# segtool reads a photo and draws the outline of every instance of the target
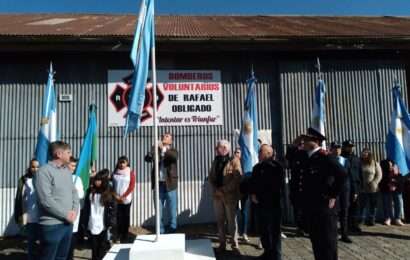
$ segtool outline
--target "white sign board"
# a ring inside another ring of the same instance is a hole
[[[223,125],[223,109],[222,88],[220,71],[198,70],[157,70],[158,124],[163,126],[202,125]],[[108,70],[108,127],[124,126],[126,117],[128,96],[131,84],[131,79],[132,71],[122,70]],[[145,99],[141,122],[141,126],[149,126],[153,125],[153,102],[152,85],[150,82],[146,87]]]

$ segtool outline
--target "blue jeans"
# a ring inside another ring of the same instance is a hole
[[[361,193],[360,196],[360,208],[361,206],[360,215],[360,223],[363,219],[363,218],[367,221],[375,221],[376,214],[377,200],[378,193]],[[367,214],[365,217],[364,213],[367,208]]]
[[[241,204],[241,209],[238,209],[237,216],[238,230],[240,235],[242,235],[247,234],[248,228],[248,223],[250,207],[250,201],[249,196],[247,196],[240,200]]]
[[[388,192],[386,193],[382,193],[383,201],[384,218],[387,219],[393,219],[391,220],[399,219],[401,218],[402,200],[402,195],[401,193],[393,192]],[[394,206],[392,208],[392,204],[393,202]],[[393,210],[394,207],[394,212]]]
[[[160,182],[159,184],[160,216],[161,221],[160,222],[160,233],[170,232],[171,233],[175,232],[177,225],[177,190],[175,189],[171,191],[167,191],[165,182]],[[163,214],[165,210],[165,215]]]
[[[73,226],[72,224],[59,224],[55,225],[40,225],[41,254],[39,259],[44,260],[66,260],[68,256],[70,247],[70,243],[72,234]]]
[[[35,259],[35,258],[33,254],[34,249],[36,240],[40,239],[39,238],[39,224],[37,223],[28,223],[26,226],[27,239],[28,247],[28,260],[32,260]]]

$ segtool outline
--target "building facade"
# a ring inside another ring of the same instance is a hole
[[[355,140],[358,152],[365,147],[370,147],[379,159],[385,156],[385,139],[392,109],[391,89],[396,79],[400,84],[407,103],[407,82],[410,41],[403,36],[410,35],[409,28],[400,35],[387,34],[410,20],[402,17],[400,21],[381,18],[369,21],[351,18],[346,21],[338,18],[307,21],[303,17],[285,20],[275,17],[248,17],[250,24],[239,17],[211,18],[205,22],[203,17],[158,17],[157,22],[157,69],[162,70],[212,70],[221,72],[223,125],[209,126],[162,126],[159,133],[170,132],[174,135],[175,146],[179,151],[178,220],[180,224],[213,222],[213,212],[207,177],[217,140],[223,138],[236,142],[236,132],[241,126],[247,82],[252,66],[258,79],[257,92],[259,129],[270,130],[272,142],[278,149],[281,159],[287,145],[309,126],[313,100],[313,90],[319,75],[316,66],[316,57],[320,58],[323,78],[327,86],[326,103],[326,133],[329,141]],[[12,234],[17,231],[13,221],[14,197],[18,179],[23,174],[34,153],[40,122],[43,87],[46,83],[48,66],[51,60],[56,71],[55,84],[57,96],[64,94],[71,95],[72,101],[59,101],[57,106],[59,137],[72,145],[74,154],[78,155],[86,128],[88,105],[96,102],[100,144],[97,168],[113,170],[118,156],[127,155],[137,174],[137,183],[131,213],[131,225],[153,225],[154,210],[150,179],[151,165],[144,162],[143,158],[153,145],[153,129],[145,126],[124,140],[122,127],[108,127],[108,72],[112,70],[128,70],[132,68],[129,55],[135,17],[125,16],[32,16],[11,17],[23,22],[20,28],[7,27],[10,17],[0,16],[0,43],[0,139],[0,234]],[[345,35],[349,21],[357,22],[356,27],[370,35]],[[328,32],[329,36],[308,31],[303,35],[306,25],[302,21],[318,32]],[[291,207],[286,203],[286,221],[292,221]],[[269,22],[278,24],[277,32],[265,29]],[[382,27],[374,28],[373,24],[387,24],[390,31]],[[121,33],[109,34],[110,30]],[[51,25],[43,29],[42,24]],[[92,32],[86,33],[88,26]]]

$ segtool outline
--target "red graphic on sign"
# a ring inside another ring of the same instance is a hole
[[[116,85],[109,98],[110,101],[116,110],[116,112],[121,112],[124,108],[128,108],[128,102],[132,84],[132,74],[131,74],[123,78],[123,84],[116,84]],[[153,102],[153,92],[152,83],[148,82],[145,89],[145,96],[143,109],[141,119],[141,123],[148,119],[152,118]],[[164,95],[157,85],[157,109],[159,109],[160,105],[164,102]],[[127,115],[125,113],[124,117]]]

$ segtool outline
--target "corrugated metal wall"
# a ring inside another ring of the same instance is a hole
[[[328,142],[335,141],[341,142],[347,139],[353,140],[356,144],[356,151],[357,155],[365,147],[371,148],[378,160],[385,158],[385,141],[392,110],[392,95],[391,91],[395,77],[399,80],[404,98],[407,104],[407,94],[406,73],[404,64],[386,61],[352,61],[343,62],[333,61],[322,61],[323,78],[326,84],[326,116],[325,131]],[[318,75],[313,62],[281,62],[279,66],[282,109],[282,144],[283,150],[295,138],[306,131],[310,124],[311,115],[313,104],[313,94]],[[292,220],[292,213],[290,207],[286,207],[287,219]],[[288,199],[285,205],[289,205]]]
[[[379,159],[385,156],[384,145],[392,108],[392,98],[391,91],[395,77],[400,81],[403,93],[407,92],[405,65],[392,62],[372,62],[348,61],[344,62],[330,61],[322,61],[323,77],[327,87],[326,100],[326,117],[325,132],[329,141],[342,141],[350,138],[356,143],[358,152],[364,147],[370,147]],[[315,70],[314,64],[305,62],[282,62],[280,66],[280,75],[282,103],[282,117],[283,145],[289,144],[297,136],[305,132],[310,123],[313,100],[313,94],[318,75]],[[406,93],[404,97],[407,103]]]
[[[124,140],[122,136],[122,128],[107,128],[107,71],[102,67],[93,72],[97,79],[88,80],[84,75],[89,73],[90,67],[70,65],[66,67],[60,65],[56,77],[56,94],[73,94],[73,102],[58,103],[58,119],[61,139],[71,143],[74,154],[78,154],[87,123],[87,110],[91,100],[95,100],[98,107],[98,118],[100,147],[98,165],[99,169],[106,168],[113,169],[117,158],[122,155],[130,157],[131,165],[137,172],[137,191],[134,196],[131,220],[132,225],[152,224],[154,211],[150,180],[151,165],[143,161],[144,156],[152,146],[152,128],[144,127],[138,132]],[[26,70],[36,70],[31,67],[21,67],[18,73],[7,67],[11,74],[0,80],[0,108],[2,112],[0,122],[0,169],[1,173],[0,186],[0,202],[2,206],[0,213],[0,233],[14,233],[15,229],[12,223],[13,201],[18,178],[24,173],[27,163],[33,154],[40,121],[42,90],[47,77],[44,66],[35,73],[30,73],[20,80],[19,75]],[[179,223],[213,222],[213,211],[206,179],[211,162],[214,156],[214,146],[217,140],[223,138],[234,141],[234,129],[240,128],[243,109],[243,102],[246,92],[246,83],[223,82],[223,97],[224,125],[203,127],[161,127],[160,132],[171,132],[174,136],[174,145],[180,152],[178,166],[180,179],[178,192],[179,200],[178,209]],[[271,127],[271,117],[269,107],[270,98],[269,83],[261,81],[258,86],[258,105],[262,116],[259,121],[259,128],[266,129]],[[32,84],[29,76],[34,76]],[[77,70],[83,71],[76,75]]]
[[[92,58],[77,61],[75,57],[68,61],[66,57],[56,61],[56,90],[58,94],[73,94],[72,103],[58,103],[58,110],[61,138],[71,144],[75,154],[79,152],[87,121],[87,110],[91,100],[95,100],[98,107],[98,115],[100,146],[98,168],[106,168],[113,169],[116,159],[121,155],[129,156],[132,166],[137,172],[137,188],[132,209],[132,225],[152,224],[154,209],[152,201],[150,182],[150,165],[142,161],[153,141],[151,129],[145,127],[123,140],[121,128],[107,128],[107,69],[130,69],[121,63],[110,66],[103,57]],[[324,76],[327,86],[327,131],[330,141],[350,138],[357,142],[359,150],[366,145],[374,150],[379,157],[384,155],[384,141],[391,110],[391,95],[390,91],[395,75],[403,85],[403,92],[407,93],[404,65],[393,62],[354,61],[350,62],[330,61],[322,61]],[[24,61],[17,64],[0,64],[0,122],[0,204],[2,208],[0,212],[0,234],[14,232],[12,223],[13,203],[17,181],[23,173],[34,150],[40,119],[42,90],[47,78],[47,60],[40,64],[36,59],[30,65]],[[180,223],[208,222],[214,220],[209,191],[205,179],[214,154],[214,145],[219,138],[234,139],[234,129],[239,129],[243,111],[243,102],[246,91],[246,84],[241,80],[248,64],[244,61],[239,72],[230,64],[234,61],[227,61],[221,72],[223,81],[224,113],[224,125],[203,127],[162,127],[160,132],[169,131],[175,135],[175,147],[180,150],[179,171],[180,177],[178,214]],[[314,67],[314,63],[304,61],[280,62],[267,62],[265,57],[262,73],[256,75],[261,79],[258,88],[259,129],[272,129],[274,143],[281,143],[283,147],[299,134],[304,132],[309,123],[313,100],[312,95],[317,76]],[[288,221],[292,213],[286,205]],[[179,69],[178,65],[166,69]],[[202,69],[209,69],[209,63]],[[255,68],[259,63],[254,59]],[[182,69],[191,68],[185,65]]]

